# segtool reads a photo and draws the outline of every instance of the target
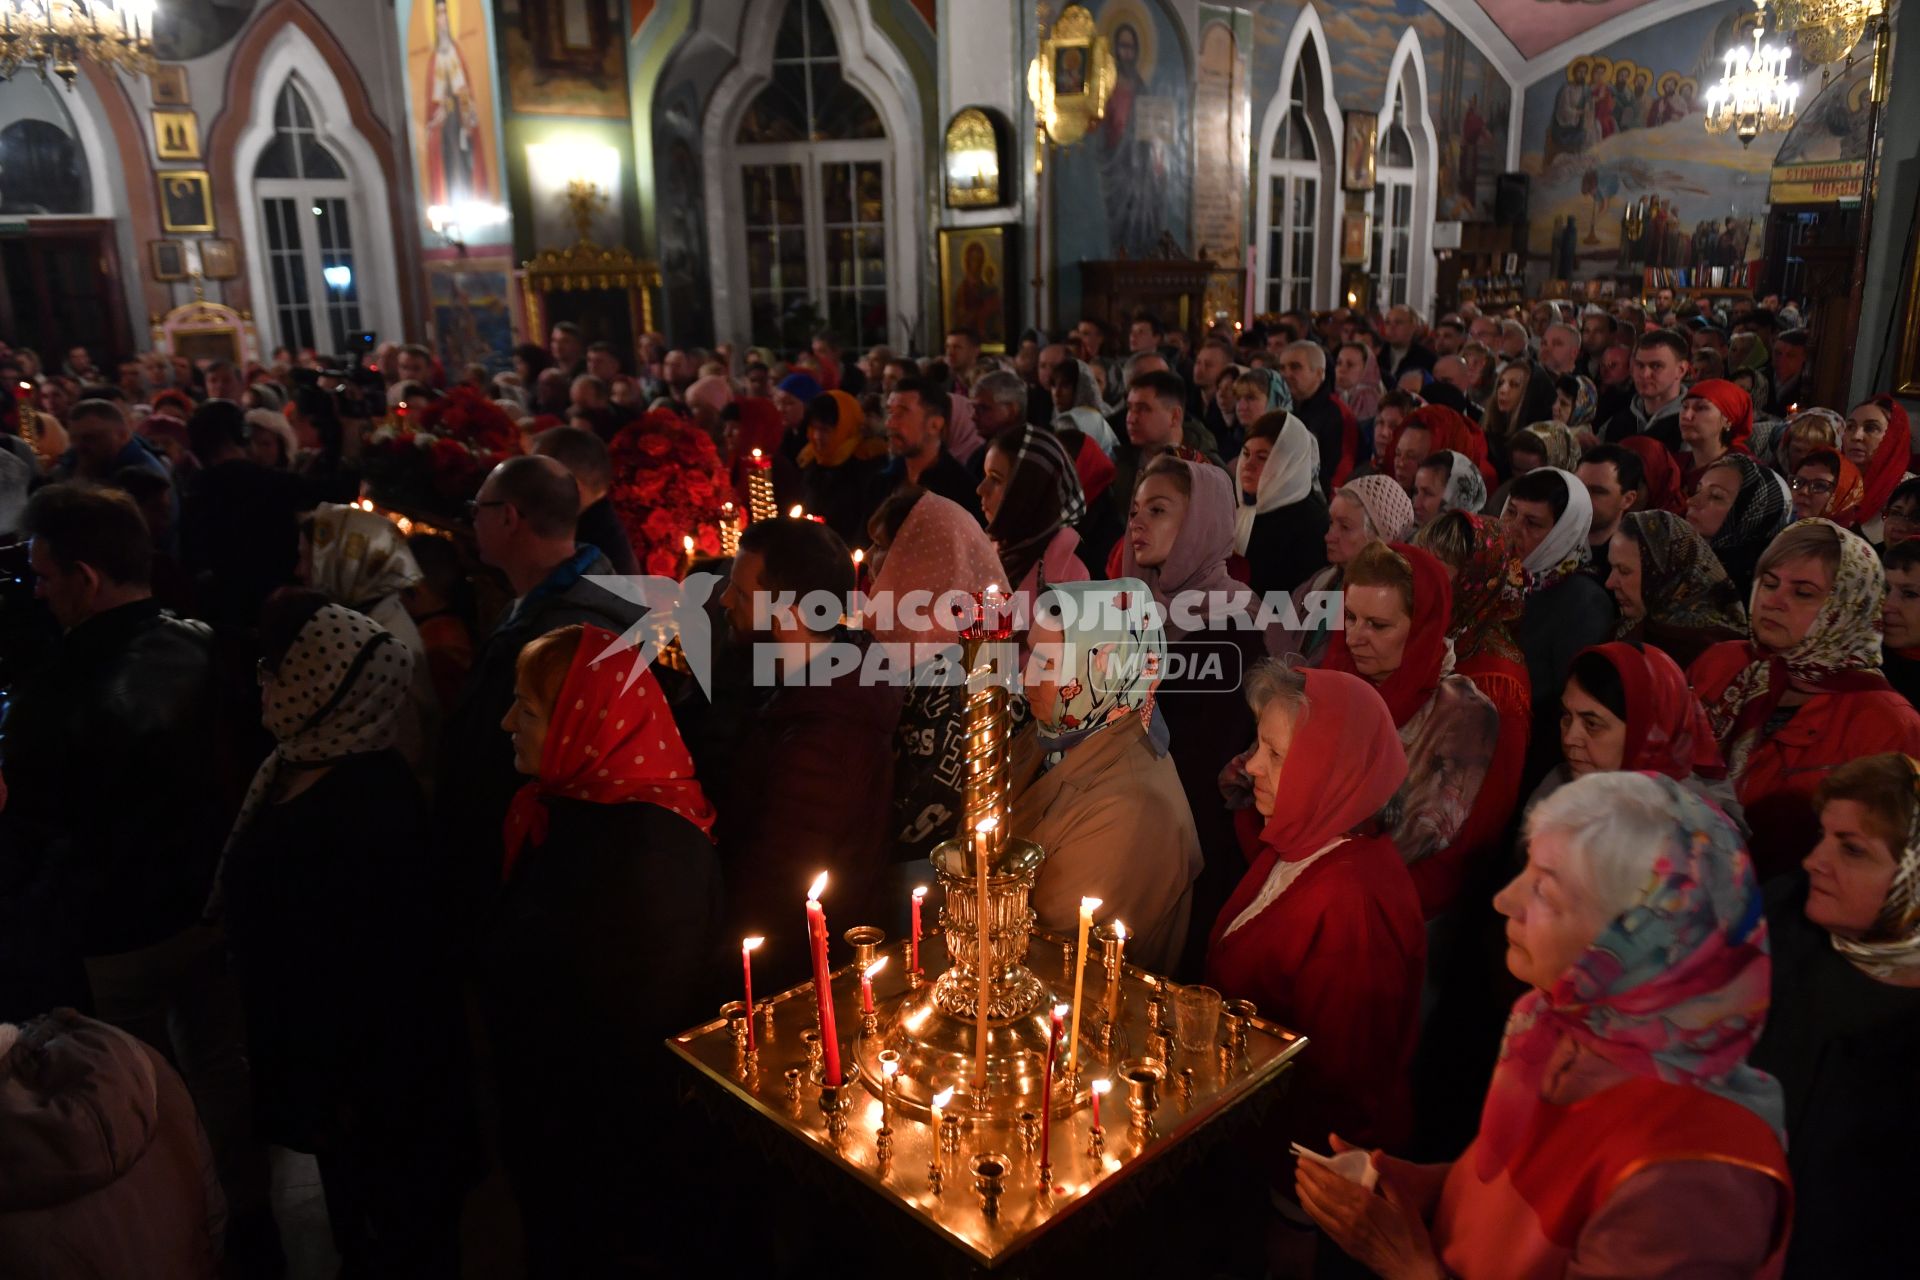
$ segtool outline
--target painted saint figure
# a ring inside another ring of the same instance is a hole
[[[428,70],[426,185],[430,205],[450,205],[492,198],[493,190],[482,146],[482,125],[476,105],[470,77],[452,31],[447,0],[434,0],[435,41]]]

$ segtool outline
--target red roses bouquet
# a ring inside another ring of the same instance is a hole
[[[645,574],[678,578],[683,574],[684,537],[693,536],[696,555],[721,554],[720,527],[723,504],[733,500],[722,461],[712,439],[702,430],[670,410],[656,409],[620,429],[609,445],[614,479],[610,497]]]
[[[464,516],[464,503],[473,497],[492,468],[520,451],[518,426],[500,407],[474,388],[461,386],[441,398],[408,403],[396,412],[393,422],[373,432],[363,458],[374,496],[386,506]]]

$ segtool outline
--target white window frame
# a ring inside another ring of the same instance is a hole
[[[1290,262],[1268,262],[1276,212],[1272,195],[1272,177],[1286,178],[1289,198],[1294,178],[1311,176],[1316,183],[1314,210],[1316,228],[1309,295],[1311,308],[1332,307],[1340,278],[1338,232],[1341,203],[1340,174],[1341,119],[1327,80],[1329,54],[1317,11],[1310,6],[1302,9],[1282,62],[1279,86],[1263,114],[1256,155],[1256,262],[1260,275],[1255,311],[1267,311],[1268,286],[1274,279],[1293,279]],[[1314,162],[1272,160],[1273,147],[1297,98],[1293,91],[1296,82],[1305,86],[1302,100],[1317,156]],[[1290,199],[1278,211],[1283,218],[1291,208]],[[1288,235],[1285,247],[1290,251],[1293,243]]]
[[[830,323],[832,286],[828,282],[828,227],[826,218],[824,169],[833,164],[878,163],[881,167],[883,188],[889,195],[884,211],[884,235],[889,246],[894,239],[897,216],[890,197],[893,145],[888,138],[820,142],[738,145],[733,149],[732,194],[741,214],[731,219],[734,246],[743,270],[739,292],[741,333],[752,338],[753,282],[744,274],[748,259],[748,231],[744,210],[744,176],[749,169],[772,165],[798,165],[802,174],[802,204],[806,237],[807,291],[823,323]],[[872,345],[872,340],[836,331],[835,336],[850,347]],[[887,254],[889,326],[891,330],[893,260]]]
[[[1416,162],[1405,166],[1380,164],[1376,168],[1376,185],[1374,193],[1373,272],[1377,290],[1377,306],[1419,305],[1412,294],[1413,256],[1413,225],[1416,219],[1418,178],[1417,153],[1413,151],[1411,130],[1406,129],[1403,94],[1396,84],[1387,122],[1379,132],[1378,154],[1384,161],[1390,129],[1399,128],[1407,133],[1410,158]],[[1394,272],[1393,261],[1396,241],[1404,242],[1406,257],[1402,270]],[[1396,215],[1400,194],[1405,193],[1404,214]]]
[[[352,181],[346,178],[297,178],[252,179],[252,196],[262,223],[261,253],[274,252],[265,233],[267,200],[292,199],[301,226],[300,253],[307,286],[307,307],[317,350],[323,353],[345,350],[345,333],[366,328],[365,273],[360,269],[362,228],[358,225],[359,214]],[[325,200],[340,201],[346,226],[346,247],[352,263],[357,323],[344,327],[338,347],[332,346],[331,312],[334,305],[324,271],[315,209]],[[275,108],[281,96],[290,91],[299,95],[314,122],[313,137],[345,169],[345,162],[319,130],[317,115],[300,77],[289,77],[275,94]],[[257,313],[270,319],[277,344],[295,345],[293,334],[281,332],[281,299],[271,291]],[[273,274],[268,272],[268,288],[273,289]]]
[[[1314,184],[1308,200],[1315,208],[1327,177],[1322,158],[1326,152],[1311,119],[1304,67],[1296,66],[1283,114],[1262,162],[1261,197],[1264,203],[1260,219],[1263,260],[1259,310],[1278,312],[1315,307],[1321,288],[1318,218],[1311,216],[1304,227],[1296,221],[1303,182]],[[1282,140],[1290,137],[1295,112],[1301,117],[1314,158],[1275,158],[1271,152]],[[1299,238],[1303,233],[1309,240],[1307,275],[1303,278],[1294,274]],[[1277,232],[1280,245],[1279,253],[1272,252]]]

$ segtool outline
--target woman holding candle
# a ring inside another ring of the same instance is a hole
[[[505,824],[501,895],[484,943],[481,982],[497,1067],[503,1156],[526,1222],[530,1268],[535,1274],[580,1275],[658,1266],[662,1244],[672,1238],[673,1200],[643,1157],[675,1136],[664,1130],[659,1095],[670,1087],[659,1039],[693,1020],[720,979],[720,868],[708,833],[715,819],[657,682],[607,630],[575,625],[540,636],[519,654],[514,703],[503,725],[512,735],[516,768],[531,778],[515,797]]]
[[[1014,738],[1009,834],[1038,843],[1048,851],[1031,897],[1039,927],[1064,934],[1073,932],[1082,897],[1103,898],[1100,916],[1129,921],[1132,953],[1141,966],[1165,972],[1179,957],[1187,932],[1193,882],[1201,867],[1200,849],[1178,773],[1166,753],[1165,729],[1153,709],[1153,692],[1166,649],[1145,582],[1125,579],[1055,587],[1042,599],[1025,690],[1035,721]]]
[[[1426,945],[1419,898],[1387,824],[1385,811],[1407,778],[1407,758],[1387,707],[1376,690],[1354,674],[1266,664],[1250,673],[1245,694],[1257,717],[1258,737],[1244,765],[1254,804],[1238,813],[1238,829],[1250,867],[1212,925],[1205,965],[1206,981],[1231,999],[1250,999],[1264,1015],[1311,1037],[1311,1050],[1299,1058],[1300,1082],[1286,1104],[1284,1128],[1294,1137],[1351,1129],[1378,1143],[1403,1142],[1411,1133],[1410,1069],[1416,1041]]]
[[[1507,968],[1533,989],[1515,1004],[1474,1142],[1452,1164],[1418,1165],[1373,1151],[1381,1195],[1303,1160],[1295,1173],[1301,1203],[1337,1245],[1383,1276],[1749,1276],[1778,1274],[1792,1216],[1780,1084],[1747,1063],[1767,1014],[1770,961],[1759,892],[1736,830],[1723,816],[1671,778],[1641,774],[1598,774],[1573,782],[1540,806],[1529,819],[1529,865],[1495,900],[1507,920]]]

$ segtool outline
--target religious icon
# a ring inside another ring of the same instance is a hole
[[[165,171],[157,175],[161,200],[162,229],[170,233],[206,233],[216,230],[212,207],[209,176],[205,171]]]
[[[1375,184],[1375,155],[1378,121],[1373,113],[1365,111],[1346,111],[1345,116],[1342,187],[1348,191],[1371,191]]]
[[[980,338],[981,350],[996,354],[1007,350],[1012,325],[1007,314],[1016,295],[1009,289],[1008,228],[1004,226],[941,229],[940,242],[943,318],[946,330],[969,328]]]
[[[477,42],[469,33],[468,49],[464,50],[454,31],[449,0],[434,0],[432,44],[425,52],[424,133],[425,143],[421,169],[425,199],[429,206],[492,201],[497,190],[485,146],[488,123],[480,108],[468,55],[476,43],[484,50],[484,31]]]
[[[1057,97],[1082,95],[1086,89],[1086,48],[1078,46],[1067,46],[1055,50],[1054,92]]]
[[[184,280],[190,275],[183,242],[176,240],[157,240],[150,243],[150,259],[154,280],[164,282]]]
[[[200,247],[202,273],[208,280],[226,280],[235,278],[239,275],[236,245],[232,239],[216,238],[203,241]]]
[[[197,118],[192,110],[155,110],[152,116],[157,158],[163,161],[195,161],[201,158]]]
[[[190,103],[190,90],[185,66],[171,64],[162,64],[154,67],[149,77],[153,104],[157,106],[184,106]]]

